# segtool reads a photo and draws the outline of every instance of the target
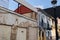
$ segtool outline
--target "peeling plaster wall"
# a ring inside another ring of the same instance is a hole
[[[0,16],[1,20],[0,18],[0,23],[5,24],[12,25],[16,25],[20,26],[20,24],[24,25],[24,23],[29,23],[29,25],[36,26],[38,24],[34,22],[26,19],[22,17],[19,17],[16,15],[8,13],[3,13],[1,14],[0,12]]]

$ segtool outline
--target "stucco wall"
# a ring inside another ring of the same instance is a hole
[[[18,14],[14,12],[8,11],[3,9],[3,8],[0,8],[0,17],[1,19],[0,19],[0,25],[5,25],[5,26],[0,26],[0,29],[1,31],[0,31],[0,40],[10,40],[11,39],[11,40],[26,40],[26,35],[28,35],[29,38],[29,40],[31,39],[31,40],[37,40],[38,39],[37,37],[38,37],[38,32],[36,28],[37,28],[37,22],[32,19],[29,18],[19,14]],[[30,33],[26,34],[26,29],[24,29],[25,28],[29,29],[29,31],[27,30]],[[21,31],[24,31],[24,33],[21,33]],[[31,27],[30,29],[29,27]],[[5,11],[3,12],[3,11]],[[10,27],[10,26],[12,26]],[[19,28],[17,29],[17,28]],[[7,26],[6,26],[7,25]],[[11,27],[12,27],[12,28]],[[35,28],[34,28],[35,27]],[[17,34],[16,34],[17,33]],[[3,37],[3,38],[2,38]]]
[[[27,13],[23,14],[25,16],[31,18],[32,12],[31,13]]]
[[[33,28],[29,27],[29,40],[37,40],[38,38],[38,29],[37,28]]]
[[[13,25],[23,26],[24,24],[27,28],[28,25],[35,26],[37,25],[37,23],[29,20],[23,17],[18,16],[13,14],[7,13],[0,13],[0,19],[1,17],[0,22],[0,23],[4,24]]]
[[[10,40],[11,32],[11,26],[0,25],[0,40]]]
[[[17,35],[16,40],[27,40],[27,32],[26,28],[18,28],[17,33]]]

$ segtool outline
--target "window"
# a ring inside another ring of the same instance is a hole
[[[43,28],[43,20],[42,18],[41,25]]]
[[[49,29],[49,22],[47,20],[47,26]]]

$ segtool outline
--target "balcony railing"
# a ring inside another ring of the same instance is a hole
[[[41,22],[39,23],[40,27],[44,28],[42,29],[51,30],[52,29],[50,23],[48,27],[48,24],[43,22],[44,23]]]

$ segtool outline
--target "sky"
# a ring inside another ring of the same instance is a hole
[[[27,2],[34,6],[36,6],[44,9],[47,8],[52,7],[51,1],[53,0],[26,0]],[[60,5],[60,0],[57,0],[57,6]]]
[[[51,7],[52,7],[51,1],[53,0],[26,0],[28,3],[35,7],[40,7],[38,8],[45,9]],[[18,7],[18,4],[12,0],[9,0],[9,6],[8,4],[9,8],[9,9],[14,10]],[[59,2],[57,2],[57,6],[60,5],[60,0],[56,0]],[[0,0],[0,4],[1,6],[1,2],[2,0]],[[4,2],[3,6],[5,4]],[[4,0],[5,1],[7,0]]]
[[[28,3],[35,7],[40,7],[38,8],[45,9],[51,7],[52,7],[51,1],[53,0],[26,0]],[[17,8],[17,3],[12,1],[13,0],[10,0],[10,6],[9,4],[10,7],[8,8],[14,10],[14,8]],[[57,2],[57,6],[60,5],[60,0],[56,0],[59,2]],[[13,7],[13,5],[14,5],[14,6]]]
[[[18,7],[18,3],[14,2],[16,1],[10,0],[9,1],[9,8],[10,10],[14,10]]]

